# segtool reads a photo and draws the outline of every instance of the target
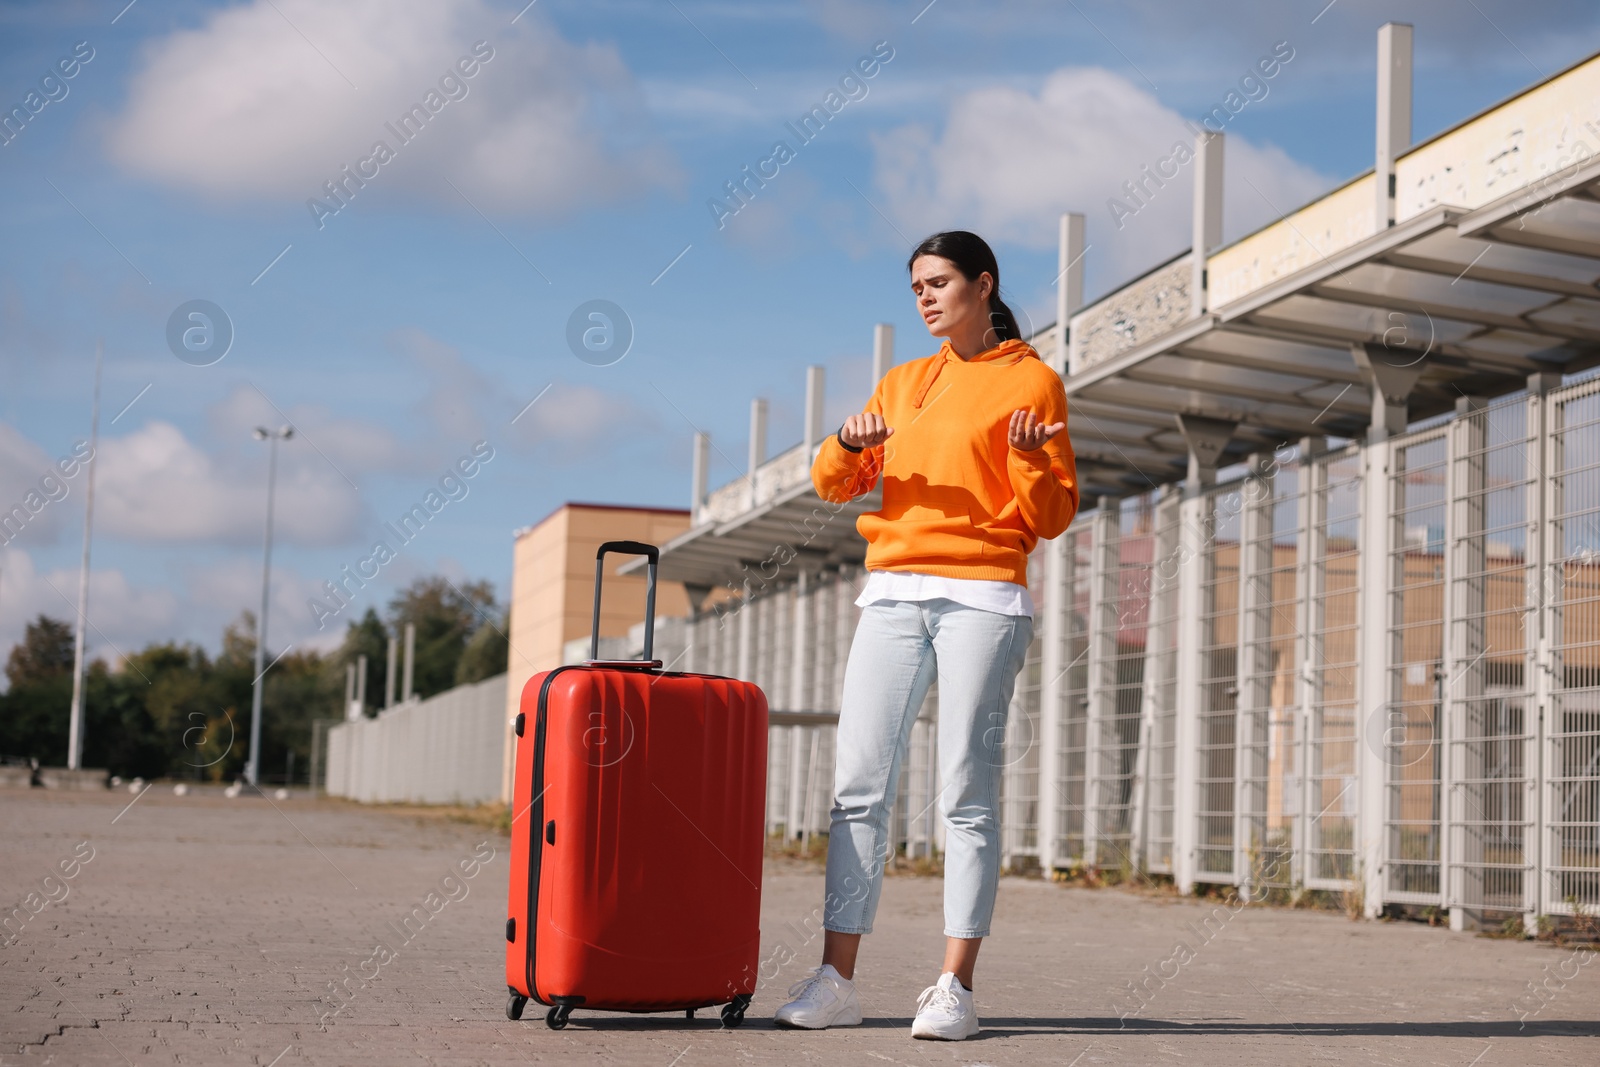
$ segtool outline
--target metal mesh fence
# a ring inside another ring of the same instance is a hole
[[[1060,660],[1064,664],[1060,685],[1062,706],[1059,710],[1056,777],[1053,801],[1057,806],[1058,839],[1055,851],[1057,865],[1072,866],[1085,862],[1085,777],[1088,735],[1089,669],[1088,664],[1090,608],[1094,542],[1093,515],[1081,515],[1063,537],[1067,539],[1064,593],[1069,602]]]
[[[1034,553],[1027,563],[1028,586],[1035,610],[1032,640],[1016,682],[1006,724],[1002,789],[1003,863],[1011,868],[1036,866],[1039,853],[1039,790],[1043,639],[1039,623],[1048,609],[1043,553]]]
[[[1361,457],[1356,450],[1322,458],[1313,465],[1309,623],[1311,688],[1307,729],[1308,812],[1306,830],[1305,883],[1310,888],[1337,888],[1355,875],[1357,803],[1357,719],[1358,683]]]
[[[1182,561],[1179,553],[1180,497],[1177,492],[1165,492],[1156,505],[1155,563],[1152,569],[1152,584],[1147,695],[1149,727],[1145,744],[1145,825],[1146,841],[1140,851],[1145,869],[1153,873],[1173,873],[1174,804],[1176,743],[1179,598],[1178,572]]]
[[[1452,619],[1451,663],[1444,689],[1451,715],[1447,724],[1449,837],[1446,847],[1451,876],[1449,904],[1519,911],[1531,911],[1534,882],[1529,878],[1535,802],[1529,770],[1536,720],[1529,684],[1530,631],[1538,633],[1537,603],[1531,602],[1528,508],[1536,441],[1529,437],[1529,401],[1518,394],[1462,416],[1452,425],[1453,462],[1451,555]]]
[[[1104,521],[1105,542],[1101,547],[1107,567],[1103,600],[1095,615],[1098,632],[1093,636],[1103,653],[1098,662],[1097,692],[1090,694],[1092,712],[1090,826],[1095,842],[1095,863],[1105,867],[1133,866],[1131,835],[1135,777],[1143,709],[1152,570],[1155,548],[1155,503],[1153,493],[1124,499]]]
[[[1590,383],[1561,395],[1550,408],[1547,576],[1552,604],[1550,642],[1552,687],[1543,748],[1543,906],[1546,911],[1568,913],[1600,907],[1600,383]]]
[[[1448,442],[1443,430],[1395,442],[1391,475],[1391,533],[1388,556],[1391,615],[1388,700],[1374,720],[1373,743],[1382,745],[1387,769],[1386,803],[1386,898],[1436,904],[1440,898],[1441,762],[1441,706],[1444,681],[1445,533],[1448,473]]]
[[[1047,574],[1044,552],[1029,560],[1028,581],[1036,606],[1035,640],[1017,682],[1006,734],[1002,783],[1003,858],[1016,868],[1048,852],[1054,867],[1129,865],[1198,882],[1340,890],[1381,866],[1368,888],[1387,903],[1527,914],[1600,908],[1600,379],[1559,389],[1463,403],[1457,413],[1378,446],[1353,445],[1325,454],[1284,451],[1270,469],[1187,500],[1175,485],[1085,511],[1059,541]],[[776,710],[836,712],[865,572],[851,564],[808,575],[803,592],[779,582],[741,608],[706,612],[684,627],[690,669],[758,679]],[[826,831],[833,762],[833,726],[794,722],[773,727],[769,826],[801,835]],[[896,844],[914,856],[938,852],[937,685],[912,733],[892,818]],[[1363,658],[1361,638],[1365,625],[1381,626],[1383,655]],[[1377,804],[1363,839],[1361,804]],[[1385,504],[1382,516],[1362,515],[1370,500]],[[1363,485],[1370,462],[1383,484]]]
[[[1200,686],[1196,734],[1197,780],[1196,799],[1195,878],[1204,881],[1233,881],[1235,873],[1236,783],[1238,676],[1240,521],[1241,496],[1235,489],[1208,496],[1201,582],[1201,609]]]
[[[1297,459],[1277,463],[1269,475],[1252,477],[1247,484],[1241,564],[1243,589],[1239,796],[1247,869],[1241,872],[1255,886],[1286,887],[1298,880],[1301,803],[1300,691],[1302,652],[1301,591],[1302,525],[1302,471]]]

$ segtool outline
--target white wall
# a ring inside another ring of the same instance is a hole
[[[500,799],[506,728],[507,675],[502,674],[482,682],[460,686],[423,701],[416,701],[384,711],[376,718],[343,723],[329,729],[326,792],[364,802],[393,802],[474,804]]]

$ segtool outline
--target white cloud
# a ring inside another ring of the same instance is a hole
[[[530,414],[539,416],[524,432],[524,438],[538,444],[566,445],[582,451],[602,450],[624,437],[636,439],[661,432],[662,427],[653,410],[640,407],[627,395],[583,384],[558,382]]]
[[[174,425],[158,419],[120,438],[102,438],[97,459],[96,533],[133,541],[248,544],[260,538],[265,514],[265,470],[259,453],[248,465],[229,454],[211,455],[194,444]],[[324,459],[292,442],[280,443],[274,522],[275,536],[303,545],[342,544],[356,529],[361,507],[356,492]]]
[[[695,123],[703,129],[712,124],[727,127],[773,122],[773,116],[756,101],[744,96],[728,93],[722,84],[687,82],[662,79],[650,79],[642,82],[641,87],[653,113],[660,117]]]
[[[259,556],[241,555],[185,570],[181,594],[190,614],[202,615],[196,639],[210,648],[218,645],[223,627],[238,617],[241,611],[258,612],[261,586],[261,562]],[[306,607],[307,598],[321,593],[319,581],[275,559],[271,576],[271,591],[267,631],[267,659],[280,654],[291,644],[297,649],[327,651],[337,646],[344,633],[343,624],[318,632]],[[374,602],[381,609],[383,601]]]
[[[16,540],[35,548],[52,544],[70,524],[70,517],[82,517],[81,488],[85,483],[82,466],[76,462],[68,445],[54,458],[7,423],[0,423],[0,523],[0,544]],[[74,477],[64,477],[56,464],[66,460],[65,469],[73,471]]]
[[[418,328],[395,331],[390,342],[430,383],[413,409],[415,425],[430,427],[436,436],[435,456],[456,454],[479,437],[498,447],[507,444],[523,453],[536,448],[542,456],[551,455],[551,447],[573,450],[574,454],[608,454],[624,434],[631,437],[662,432],[661,422],[653,408],[643,406],[622,390],[606,390],[562,377],[545,384],[511,384],[485,374],[452,345]],[[523,412],[524,405],[537,397],[537,404]],[[627,366],[626,359],[616,367],[618,374]],[[418,473],[431,473],[431,467],[423,465]]]
[[[206,413],[226,444],[208,451],[173,424],[155,419],[123,435],[101,436],[95,471],[95,558],[120,542],[178,546],[177,556],[139,558],[171,560],[170,564],[147,563],[131,570],[97,566],[90,576],[90,653],[112,659],[161,639],[193,639],[213,648],[224,624],[258,604],[266,458],[263,445],[249,438],[248,427],[280,420],[257,392],[241,388]],[[22,638],[24,625],[41,613],[70,622],[75,619],[78,575],[72,567],[41,573],[31,554],[60,541],[64,526],[75,549],[87,479],[81,467],[73,478],[60,480],[68,495],[44,505],[0,551],[0,652]],[[368,504],[302,436],[280,445],[274,529],[279,546],[339,546],[363,535],[370,522]],[[357,421],[333,419],[319,409],[294,406],[288,412],[298,426],[313,429],[321,447],[357,478],[375,470],[408,470],[420,461],[387,433]],[[273,604],[282,621],[273,627],[273,647],[314,634],[302,605],[320,583],[285,567],[280,559],[273,571]],[[48,453],[9,425],[0,422],[0,489],[20,499],[50,464]],[[188,560],[189,546],[227,545],[241,550],[222,561]]]
[[[102,436],[97,457],[95,537],[150,544],[254,546],[260,544],[265,514],[267,446],[249,435],[254,426],[277,428],[287,419],[299,432],[278,444],[273,537],[280,543],[310,548],[362,544],[373,523],[431,484],[476,441],[552,464],[615,461],[624,439],[655,438],[663,431],[657,413],[624,393],[559,379],[513,427],[509,420],[539,389],[528,386],[511,387],[484,374],[452,346],[418,329],[398,330],[392,341],[421,384],[407,423],[412,431],[403,439],[382,425],[334,412],[322,404],[275,404],[252,386],[240,386],[207,409],[199,440],[169,421],[152,419],[122,435]],[[0,488],[21,499],[31,470],[45,471],[49,456],[37,445],[0,422]],[[24,528],[22,544],[32,548],[53,542],[57,528],[35,532],[34,523],[66,513],[66,501],[51,504]],[[376,475],[399,476],[399,498]],[[68,486],[76,495],[82,475]]]
[[[89,588],[89,625],[85,644],[90,659],[101,657],[116,665],[122,656],[144,647],[149,641],[166,639],[182,621],[178,594],[164,588],[133,585],[119,569],[91,569]],[[0,550],[0,569],[4,575],[4,611],[0,611],[0,649],[8,649],[22,639],[26,624],[43,614],[76,627],[78,576],[76,568],[40,572],[28,552],[12,548]]]
[[[258,553],[186,567],[171,581],[147,570],[133,580],[121,568],[91,568],[86,647],[88,659],[102,658],[115,667],[127,656],[157,642],[191,640],[213,651],[219,647],[223,627],[238,618],[242,611],[259,611],[261,563]],[[23,638],[25,626],[42,614],[76,627],[77,569],[69,567],[40,572],[28,551],[0,548],[4,611],[0,611],[0,656]],[[320,582],[276,561],[272,571],[268,640],[269,655],[277,655],[290,645],[300,650],[332,651],[343,638],[345,618],[319,633],[306,606],[307,598],[320,592]],[[382,611],[388,594],[370,596],[368,603]],[[363,603],[351,618],[358,618],[368,604]]]
[[[383,139],[397,155],[371,181],[461,205],[445,176],[482,207],[550,214],[608,201],[649,185],[676,182],[675,163],[662,145],[645,134],[640,90],[614,47],[564,41],[534,10],[511,26],[509,13],[476,0],[272,0],[257,0],[215,12],[197,29],[179,31],[150,45],[132,78],[126,109],[109,130],[109,152],[125,168],[158,181],[214,195],[310,198]],[[433,90],[442,104],[413,142],[404,144],[385,128]],[[439,91],[440,78],[479,41],[488,41],[494,55],[451,92],[454,100]]]
[[[438,448],[444,451],[459,450],[489,433],[489,428],[516,411],[512,407],[504,417],[499,413],[511,403],[504,390],[492,381],[454,346],[415,326],[393,331],[389,340],[429,383],[413,410],[413,424],[430,426],[442,441]]]
[[[1100,276],[1123,279],[1189,246],[1193,166],[1185,167],[1118,229],[1106,202],[1123,194],[1123,183],[1140,177],[1140,167],[1170,155],[1176,142],[1194,143],[1181,116],[1124,76],[1099,68],[1063,68],[1049,75],[1038,95],[1007,87],[988,87],[965,93],[951,104],[941,132],[913,122],[874,138],[875,181],[904,227],[921,233],[959,227],[972,229],[988,238],[1040,249],[1055,246],[1058,214],[1067,211],[1085,213]],[[1226,138],[1225,235],[1245,233],[1329,189],[1333,181],[1294,161],[1274,146],[1258,146],[1236,135]]]
[[[336,471],[362,485],[364,474],[371,472],[406,472],[418,469],[418,442],[413,438],[402,439],[385,425],[337,414],[322,403],[301,403],[276,406],[273,398],[251,386],[238,386],[221,400],[208,407],[206,423],[213,439],[232,443],[231,452],[245,452],[258,465],[261,447],[248,436],[254,427],[278,428],[285,423],[285,415],[300,434],[300,442],[292,447],[310,452],[321,466],[336,465]]]

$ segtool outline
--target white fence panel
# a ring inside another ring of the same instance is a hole
[[[440,804],[475,804],[499,799],[505,740],[506,674],[478,683],[460,686],[426,700],[396,706],[373,718],[342,723],[328,730],[327,793],[364,802],[402,802]]]

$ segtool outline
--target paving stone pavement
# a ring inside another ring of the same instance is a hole
[[[768,1020],[784,991],[815,962],[821,878],[815,867],[769,863],[763,904],[764,983],[744,1027],[724,1032],[713,1018],[575,1013],[567,1030],[549,1031],[533,1004],[520,1024],[505,1019],[502,958],[507,841],[492,830],[334,801],[229,799],[209,790],[178,797],[164,784],[139,795],[0,789],[0,905],[12,919],[0,952],[0,1063],[333,1065],[577,1063],[689,1067],[733,1063],[1067,1064],[1452,1064],[1475,1067],[1600,1064],[1600,965],[1548,945],[1491,940],[1413,924],[1352,923],[1338,915],[1251,907],[1234,914],[1212,904],[1006,878],[976,981],[983,1035],[963,1043],[912,1042],[908,1025],[918,993],[935,978],[941,951],[941,883],[934,878],[888,878],[874,934],[866,940],[858,976],[867,1022],[860,1028],[816,1033],[776,1030]],[[394,959],[368,964],[377,938],[403,944]],[[363,971],[350,996],[334,997],[330,984]],[[1534,981],[1547,983],[1546,1001],[1523,999]],[[427,915],[395,933],[415,904]],[[1145,1003],[1128,993],[1133,980],[1143,981]]]

